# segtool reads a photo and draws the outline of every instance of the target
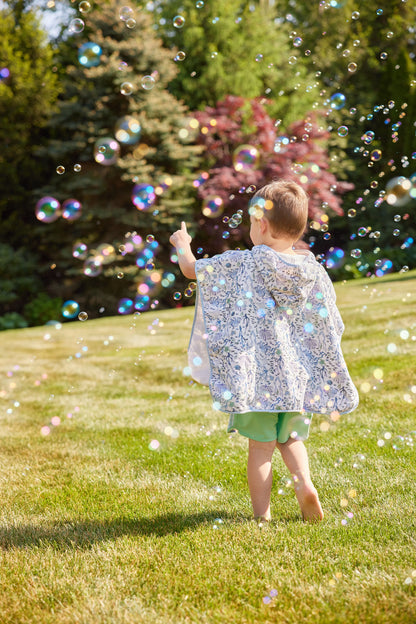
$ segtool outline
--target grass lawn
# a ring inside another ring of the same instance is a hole
[[[247,441],[239,435],[226,435],[227,415],[213,411],[208,391],[183,375],[193,308],[149,312],[137,318],[122,317],[5,332],[0,333],[1,522],[0,527],[0,624],[66,624],[297,623],[415,623],[416,612],[416,272],[337,285],[338,302],[346,325],[342,348],[361,397],[359,409],[334,423],[315,415],[308,443],[312,472],[326,514],[323,523],[312,526],[301,521],[294,493],[280,457],[274,459],[273,523],[262,528],[250,520],[251,508],[245,473]]]

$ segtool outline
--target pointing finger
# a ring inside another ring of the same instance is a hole
[[[183,220],[181,223],[181,230],[185,232],[187,232],[187,229],[186,224]]]

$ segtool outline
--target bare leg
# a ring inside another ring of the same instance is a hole
[[[255,518],[261,517],[269,521],[271,517],[270,510],[270,502],[272,482],[272,465],[271,463],[274,450],[277,447],[275,441],[269,442],[259,442],[249,438],[249,451],[247,467],[247,472],[248,482],[254,514]]]
[[[286,443],[281,443],[277,442],[276,445],[280,451],[283,459],[294,479],[295,491],[304,519],[308,521],[320,521],[323,517],[323,512],[319,500],[317,492],[311,480],[309,466],[307,451],[302,441],[293,439],[289,439]]]

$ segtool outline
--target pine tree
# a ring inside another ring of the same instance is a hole
[[[61,203],[70,198],[78,200],[82,207],[81,217],[40,224],[38,228],[40,246],[45,258],[54,265],[55,278],[51,292],[65,297],[70,294],[93,314],[103,307],[112,314],[117,310],[117,301],[122,297],[133,300],[143,283],[148,284],[141,291],[152,291],[161,280],[160,274],[154,271],[154,257],[157,253],[156,268],[169,262],[169,234],[184,219],[191,220],[190,173],[197,163],[200,149],[189,144],[186,128],[187,109],[166,89],[178,70],[169,52],[155,35],[149,15],[144,11],[128,9],[120,0],[103,1],[95,4],[90,12],[77,17],[86,23],[83,32],[60,43],[61,62],[65,70],[64,89],[59,111],[48,126],[51,137],[47,151],[53,176],[48,184],[38,190],[37,197],[53,196]],[[78,242],[88,247],[88,252],[74,251],[85,263],[73,258],[73,245]],[[135,188],[138,192],[133,205],[132,196]],[[149,284],[149,277],[156,281]]]

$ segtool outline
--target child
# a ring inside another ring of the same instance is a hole
[[[179,266],[185,277],[197,280],[198,286],[194,325],[188,352],[193,379],[209,385],[215,408],[230,414],[228,431],[237,431],[249,439],[247,475],[254,517],[262,521],[270,521],[270,501],[272,481],[272,455],[277,446],[294,480],[296,494],[304,520],[320,521],[323,515],[317,492],[311,480],[307,452],[303,442],[308,436],[312,413],[326,414],[334,420],[342,413],[351,412],[358,404],[358,393],[351,380],[342,353],[340,344],[344,326],[335,303],[335,294],[330,278],[310,251],[294,250],[294,245],[305,231],[308,215],[308,198],[302,188],[292,181],[280,180],[259,189],[250,202],[249,210],[251,223],[250,236],[254,246],[251,251],[229,251],[211,258],[196,260],[190,248],[191,238],[184,223],[169,239],[177,250]]]

